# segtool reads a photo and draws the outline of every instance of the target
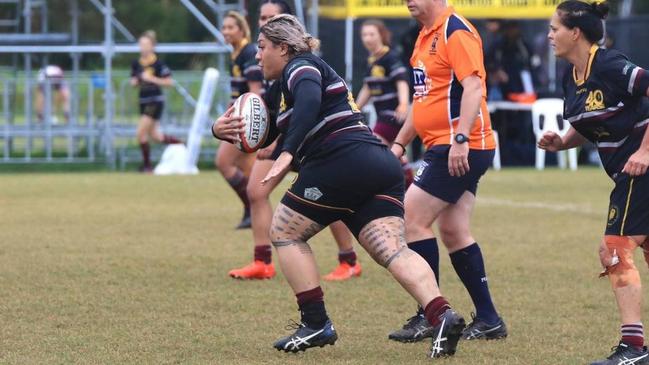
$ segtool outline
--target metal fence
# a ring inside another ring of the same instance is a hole
[[[39,83],[36,79],[26,80],[22,77],[0,76],[0,163],[89,163],[104,162],[113,167],[122,166],[133,159],[137,144],[135,137],[139,117],[138,90],[130,86],[128,74],[117,75],[113,80],[115,114],[111,123],[105,122],[104,93],[106,82],[102,74],[83,73],[75,80],[65,80],[65,88],[69,93],[69,106],[61,102],[62,88],[48,80]],[[184,139],[188,133],[202,79],[202,72],[183,72],[174,74],[174,86],[165,90],[165,109],[160,122],[161,129],[166,133]],[[212,113],[214,117],[223,111],[229,99],[229,79],[221,77]],[[210,135],[207,129],[203,133]]]

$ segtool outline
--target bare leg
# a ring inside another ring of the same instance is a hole
[[[310,290],[319,286],[319,275],[315,258],[307,240],[323,229],[324,227],[280,203],[276,209],[274,215],[270,235],[274,246],[276,247],[278,259],[281,269],[289,284],[296,294]]]
[[[269,196],[283,178],[272,179],[265,186],[260,183],[272,166],[274,162],[273,160],[256,160],[252,168],[247,188],[247,192],[250,202],[252,222],[253,239],[255,246],[271,244],[270,231],[273,213]]]
[[[353,238],[352,234],[342,221],[336,221],[329,226],[332,234],[335,240],[338,247],[339,251],[348,251],[353,250]]]
[[[270,194],[282,179],[273,179],[268,183],[262,186],[261,181],[270,169],[274,161],[270,160],[255,160],[247,186],[247,193],[250,203],[250,209],[254,247],[254,259],[252,263],[240,268],[234,269],[229,272],[229,276],[236,278],[257,279],[266,279],[271,278],[275,275],[275,271],[272,261],[272,255],[270,231],[273,214],[272,207],[269,198]]]
[[[241,171],[237,165],[237,161],[244,152],[239,151],[235,146],[229,143],[225,142],[221,142],[215,160],[215,164],[217,168],[222,175],[226,180],[231,178],[237,174],[237,171]]]
[[[231,187],[236,193],[244,206],[244,212],[243,217],[236,229],[251,227],[249,206],[249,202],[246,190],[248,183],[248,174],[250,169],[242,162],[249,161],[250,165],[254,162],[255,154],[247,154],[238,150],[234,145],[226,142],[222,142],[219,147],[215,162],[218,169]],[[248,170],[244,170],[239,167],[245,165]]]
[[[339,264],[329,273],[322,278],[327,281],[343,281],[348,280],[354,277],[359,277],[362,272],[362,268],[357,258],[353,245],[353,235],[342,221],[336,221],[330,225],[330,229],[338,247],[338,258]]]
[[[154,120],[150,117],[146,115],[141,115],[140,118],[136,134],[137,140],[141,149],[143,162],[142,171],[150,171],[151,167],[150,154],[149,135],[152,127],[154,124]]]
[[[368,223],[361,231],[359,235],[359,242],[375,261],[387,269],[409,294],[414,297],[423,308],[435,298],[442,296],[436,283],[434,273],[424,259],[406,246],[404,220],[398,217],[384,217]]]

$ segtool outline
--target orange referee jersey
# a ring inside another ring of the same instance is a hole
[[[469,138],[470,149],[494,149],[495,145],[490,118],[486,102],[486,74],[481,39],[477,31],[466,19],[455,13],[453,7],[448,7],[446,11],[440,16],[432,27],[422,29],[417,39],[411,59],[414,75],[413,123],[418,134],[427,147],[452,143],[459,121],[461,100],[463,88],[460,82],[469,75],[476,75],[481,78],[483,94],[479,114],[474,123]]]

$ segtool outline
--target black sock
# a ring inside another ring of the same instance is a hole
[[[483,257],[480,248],[476,242],[467,247],[450,254],[451,261],[456,272],[469,293],[476,309],[476,317],[484,321],[489,324],[494,324],[498,322],[499,318],[491,298],[488,286]]]
[[[439,253],[438,246],[436,238],[427,239],[416,241],[408,243],[408,248],[414,251],[424,258],[431,268],[435,275],[436,280],[439,287]]]
[[[324,294],[320,286],[316,287],[316,288],[296,294],[301,315],[301,321],[308,327],[314,329],[318,329],[322,328],[328,319],[323,298]]]

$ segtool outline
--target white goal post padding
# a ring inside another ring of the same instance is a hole
[[[154,174],[158,175],[179,174],[198,174],[197,164],[200,152],[203,132],[207,126],[211,125],[209,116],[216,89],[219,76],[219,71],[213,68],[208,68],[205,72],[203,79],[199,96],[193,116],[192,121],[187,140],[186,147],[181,145],[171,145],[166,148],[160,162],[154,170]]]

